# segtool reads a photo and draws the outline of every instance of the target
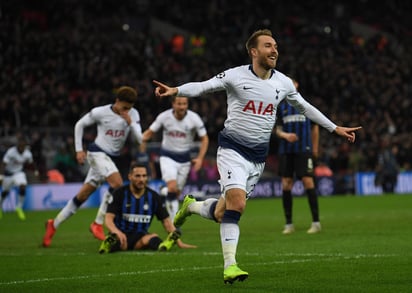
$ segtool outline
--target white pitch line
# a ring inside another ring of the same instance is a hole
[[[220,264],[219,266],[195,267],[190,267],[170,269],[161,269],[141,271],[124,272],[105,274],[94,274],[86,276],[61,277],[24,280],[19,280],[3,282],[0,282],[0,286],[7,286],[24,284],[35,283],[40,283],[71,280],[79,280],[95,278],[103,278],[121,276],[131,276],[145,274],[153,274],[192,271],[198,271],[216,269],[221,268]],[[337,254],[316,254],[304,253],[302,254],[286,253],[284,254],[279,254],[276,256],[292,256],[317,257],[315,258],[296,259],[288,260],[281,260],[269,262],[249,263],[244,263],[245,265],[256,266],[264,266],[280,264],[289,264],[309,262],[332,261],[339,259],[381,258],[397,256],[393,254],[386,255],[382,254],[360,254],[349,256],[351,255]],[[324,257],[324,259],[319,259],[319,257]]]

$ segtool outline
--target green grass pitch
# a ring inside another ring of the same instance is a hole
[[[240,267],[249,272],[249,278],[243,282],[237,282],[231,285],[223,283],[223,260],[220,246],[219,225],[195,215],[190,217],[183,227],[183,241],[198,245],[197,249],[186,250],[175,247],[169,252],[121,252],[102,256],[97,252],[100,242],[92,237],[87,228],[96,214],[96,209],[83,209],[66,222],[61,225],[50,248],[42,248],[40,244],[43,236],[45,219],[54,217],[58,211],[27,212],[27,221],[21,222],[14,213],[5,213],[0,221],[0,292],[201,292],[406,292],[412,292],[412,195],[388,195],[371,197],[343,196],[321,197],[319,201],[323,231],[319,234],[309,236],[306,232],[311,222],[308,204],[305,198],[294,198],[294,218],[296,233],[286,236],[281,234],[284,222],[280,199],[250,199],[240,222],[241,232],[237,258]],[[162,238],[166,236],[159,222],[155,219],[152,226],[152,231],[158,232]]]

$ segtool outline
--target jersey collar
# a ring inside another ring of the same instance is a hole
[[[253,65],[251,63],[249,66],[249,70],[257,77],[259,78],[259,76],[255,73],[253,69]],[[273,69],[271,70],[271,74],[269,78],[269,79],[273,77],[272,76],[275,74],[275,70]]]

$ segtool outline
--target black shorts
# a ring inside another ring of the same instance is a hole
[[[311,153],[288,153],[280,155],[279,160],[279,176],[284,177],[288,177],[293,178],[294,176],[299,179],[303,177],[314,177],[314,164]]]
[[[144,236],[147,234],[145,233],[139,233],[137,234],[133,233],[129,233],[131,234],[126,234],[127,240],[127,249],[130,250],[134,250],[135,248],[136,243]]]

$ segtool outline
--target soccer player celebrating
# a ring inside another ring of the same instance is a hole
[[[123,182],[121,175],[114,161],[119,156],[128,136],[129,132],[132,132],[139,145],[142,141],[142,132],[140,122],[140,116],[137,110],[133,107],[137,99],[137,94],[136,90],[128,86],[124,86],[117,89],[116,98],[114,104],[110,104],[94,108],[80,119],[75,126],[75,145],[77,160],[79,164],[84,164],[87,157],[90,168],[81,188],[74,198],[67,202],[66,206],[59,212],[55,219],[49,219],[46,224],[46,231],[43,240],[43,246],[48,248],[51,244],[52,238],[60,224],[72,216],[97,188],[102,183],[106,181],[110,186],[101,203],[95,221],[90,225],[90,230],[95,237],[100,240],[104,240],[105,236],[103,228],[103,224],[107,206],[112,197],[111,192],[115,189],[122,186]],[[83,144],[82,140],[84,128],[92,125],[97,124],[97,136],[94,142],[88,146],[87,153],[83,149]]]
[[[172,104],[172,108],[160,113],[155,120],[143,134],[143,142],[152,138],[153,134],[162,128],[163,134],[160,155],[160,164],[162,179],[166,182],[167,186],[166,207],[172,220],[177,212],[179,207],[179,196],[186,182],[192,163],[195,171],[201,170],[203,160],[208,148],[209,140],[203,121],[198,114],[188,109],[188,97],[173,97]],[[195,138],[196,134],[201,142],[198,154],[195,158],[191,159],[190,154]]]
[[[219,146],[217,152],[217,162],[220,178],[222,194],[219,199],[208,199],[204,202],[198,202],[188,194],[185,198],[181,208],[176,215],[174,221],[176,227],[180,227],[190,214],[198,214],[205,218],[211,219],[220,223],[220,234],[224,263],[223,279],[226,284],[245,280],[249,274],[237,266],[236,255],[240,232],[239,221],[246,206],[246,199],[251,194],[263,171],[269,147],[269,142],[275,122],[277,106],[284,98],[304,115],[329,131],[346,138],[351,142],[355,142],[355,132],[362,127],[347,127],[337,126],[318,110],[306,101],[297,91],[291,79],[275,69],[278,56],[277,44],[270,30],[265,29],[254,32],[249,38],[245,46],[253,63],[229,69],[206,81],[187,83],[177,87],[171,87],[158,81],[154,81],[156,95],[160,97],[171,96],[180,96],[195,97],[207,93],[225,90],[227,95],[227,118],[224,124],[224,128],[219,135]]]

